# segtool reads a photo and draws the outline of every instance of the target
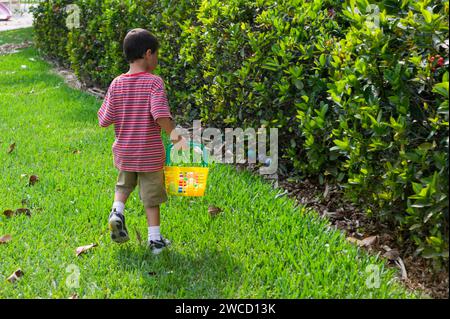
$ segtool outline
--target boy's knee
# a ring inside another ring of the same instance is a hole
[[[120,171],[118,176],[116,185],[115,186],[115,191],[123,194],[128,195],[134,190],[137,184],[137,174],[134,172],[130,172]]]

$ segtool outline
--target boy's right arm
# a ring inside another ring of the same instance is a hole
[[[183,150],[187,148],[186,142],[182,135],[178,135],[175,128],[175,124],[173,120],[171,118],[167,117],[161,117],[156,120],[157,124],[165,131],[170,138],[171,141],[174,145],[181,141],[181,149],[184,149]]]

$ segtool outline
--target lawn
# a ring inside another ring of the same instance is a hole
[[[9,43],[20,43],[26,41],[31,41],[32,39],[32,28],[25,28],[21,29],[8,31],[4,31],[0,33],[0,45],[3,45]]]
[[[347,242],[343,234],[328,227],[327,221],[295,204],[294,200],[284,197],[274,198],[279,192],[258,177],[246,172],[237,172],[233,166],[217,165],[210,170],[206,196],[201,198],[171,198],[162,208],[161,232],[173,242],[172,247],[158,256],[153,256],[145,246],[147,227],[143,208],[135,191],[130,198],[125,211],[131,239],[127,244],[119,245],[110,242],[107,224],[117,172],[112,163],[113,128],[103,129],[98,126],[96,113],[102,102],[88,94],[69,88],[32,47],[11,55],[0,56],[0,160],[2,167],[0,182],[0,235],[11,234],[13,240],[0,246],[0,298],[67,298],[75,293],[80,298],[405,298],[416,297],[395,280],[396,270],[385,267],[385,262]],[[1,212],[28,206],[32,216],[21,215],[6,218]],[[14,285],[5,280],[19,267],[25,273]],[[97,247],[77,257],[75,248],[97,242]],[[207,212],[210,204],[223,209],[223,213],[212,219]],[[8,31],[7,40],[27,38],[32,31],[28,30],[19,37]],[[380,275],[379,288],[365,284],[373,282],[373,275]],[[32,186],[27,186],[30,175],[38,175],[39,181]],[[15,149],[8,153],[11,143],[16,143]],[[6,40],[4,34],[0,33],[1,42]],[[144,242],[139,243],[138,232]]]

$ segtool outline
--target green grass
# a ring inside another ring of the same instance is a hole
[[[0,217],[0,235],[12,234],[12,241],[0,246],[0,298],[66,298],[76,292],[80,298],[406,298],[413,297],[394,278],[394,270],[386,267],[383,262],[348,243],[340,232],[329,229],[327,222],[295,205],[293,201],[285,197],[274,199],[277,192],[259,178],[247,172],[237,172],[232,166],[218,165],[211,169],[206,197],[200,198],[171,197],[162,208],[162,233],[174,242],[171,249],[155,257],[136,240],[135,228],[146,239],[147,227],[143,209],[136,191],[130,197],[125,213],[132,241],[123,245],[114,244],[109,239],[107,220],[113,197],[113,191],[117,172],[112,163],[113,128],[103,129],[98,126],[96,114],[101,102],[82,92],[67,87],[59,77],[51,73],[49,65],[40,59],[35,50],[31,48],[15,54],[0,57],[0,160],[2,167],[0,182],[0,211],[19,208],[23,199],[27,200],[33,216]],[[366,284],[369,274],[365,270],[371,264],[380,269],[380,288],[368,288]],[[75,256],[75,248],[94,242],[99,245],[80,257]],[[26,273],[15,285],[5,279],[19,267]],[[224,212],[213,220],[207,213],[208,204],[223,208]],[[79,288],[70,288],[65,283],[74,276],[74,265],[79,271]],[[21,178],[21,174],[38,175],[41,180],[33,186],[27,186],[27,178]],[[6,152],[13,141],[17,146],[10,155]]]
[[[30,28],[26,28],[15,30],[6,31],[0,32],[0,45],[6,44],[9,43],[21,43],[25,41],[32,41],[33,39],[33,29],[31,26]]]

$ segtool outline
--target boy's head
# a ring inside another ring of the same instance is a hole
[[[142,63],[146,66],[148,72],[152,71],[156,68],[158,61],[158,55],[159,43],[157,39],[153,34],[146,30],[138,28],[139,29],[134,29],[128,32],[124,40],[123,49],[126,59],[130,63],[134,63],[142,59]]]

